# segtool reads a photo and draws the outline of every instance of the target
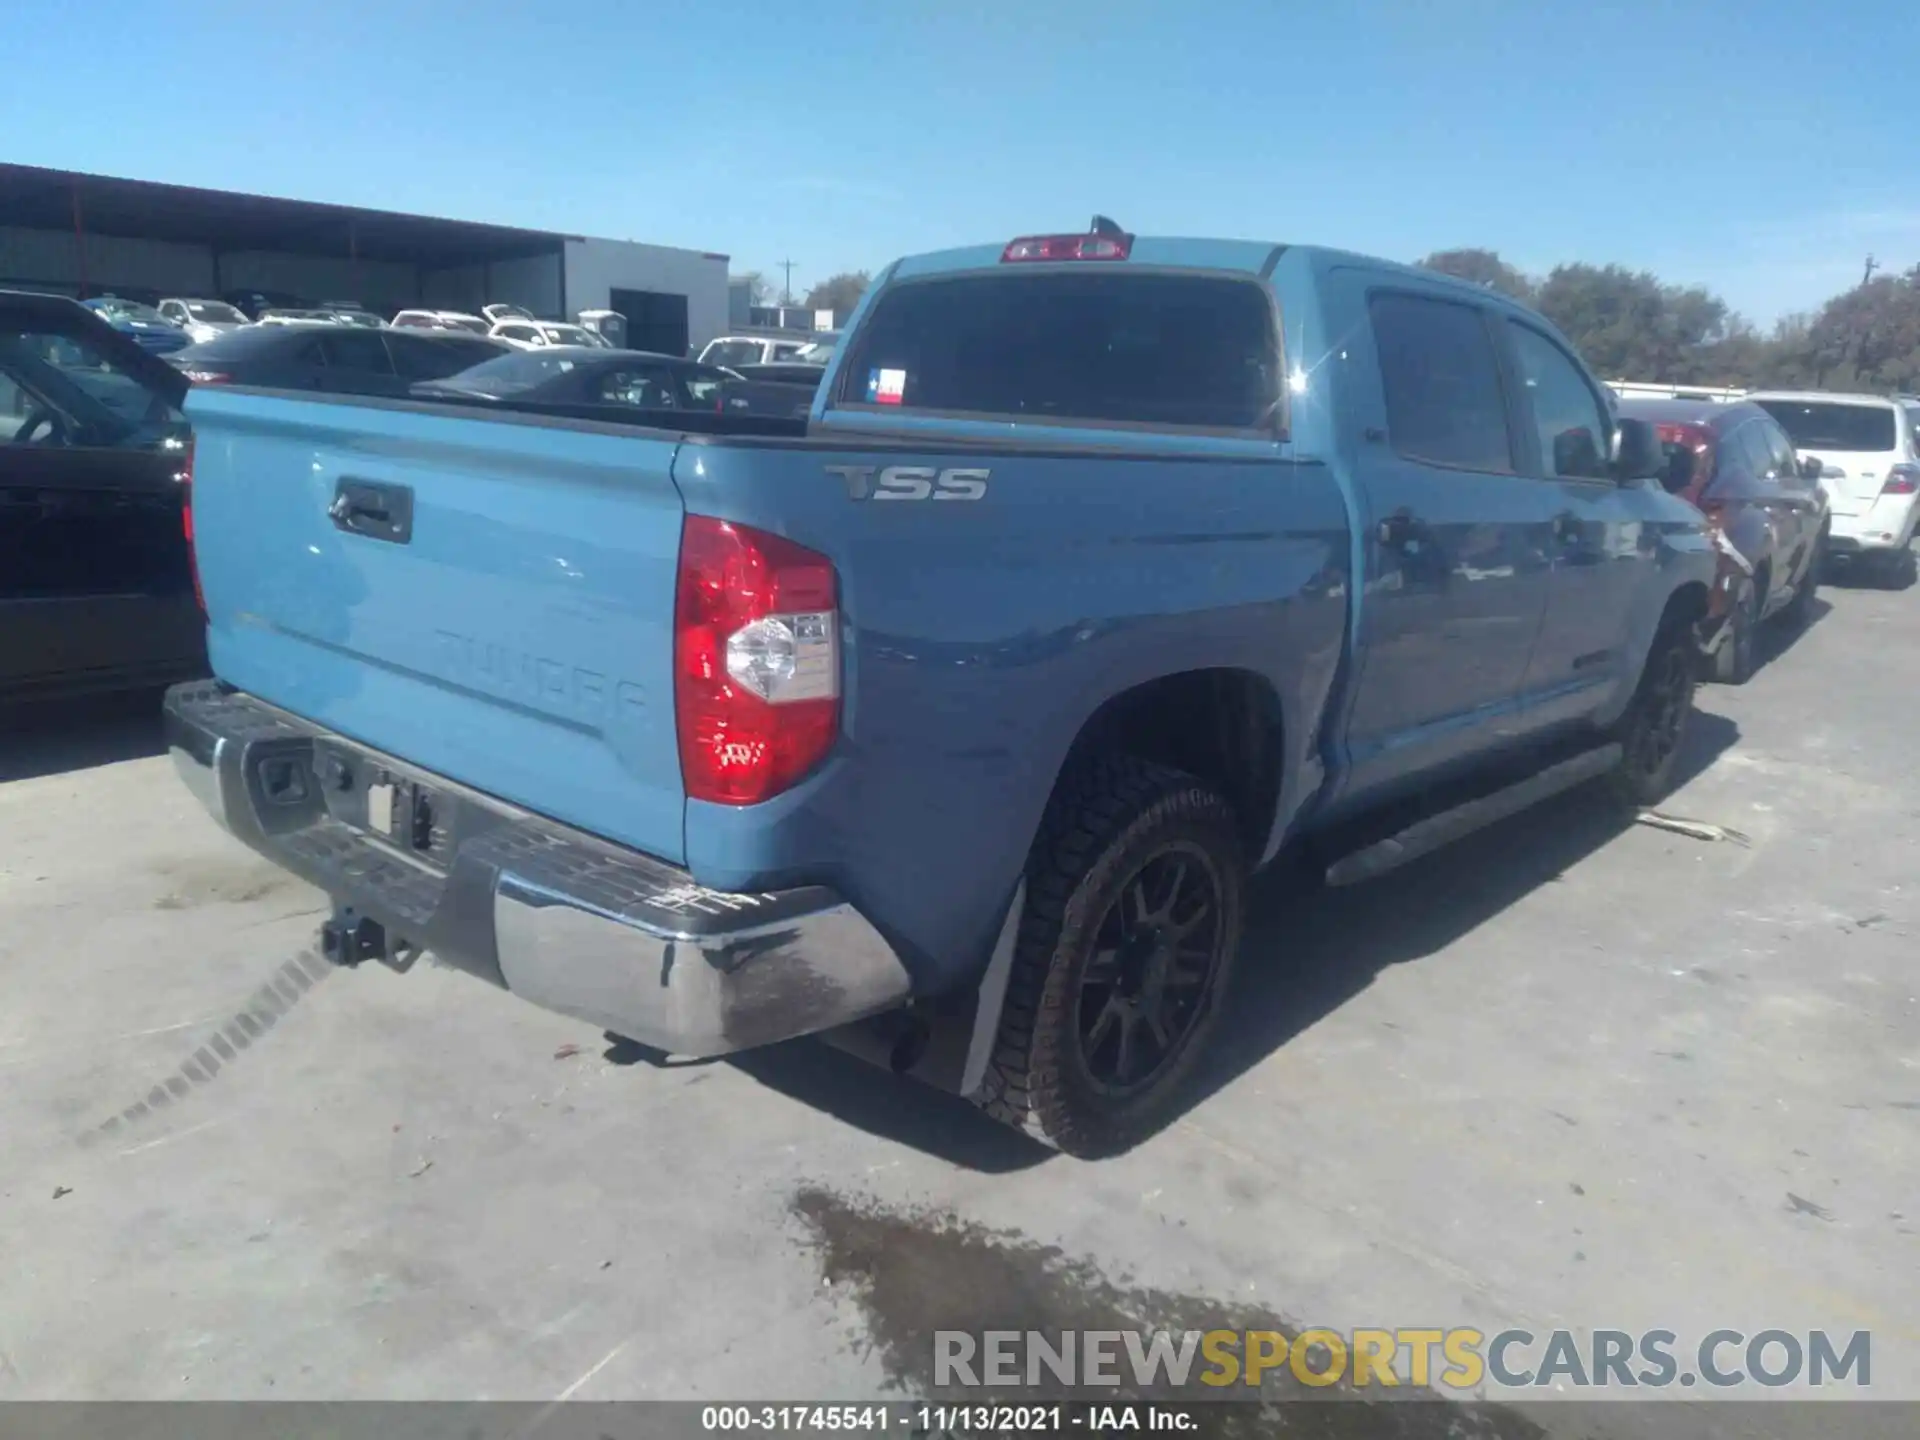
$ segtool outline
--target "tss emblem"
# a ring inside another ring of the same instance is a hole
[[[826,466],[827,473],[842,477],[850,500],[944,500],[977,501],[985,498],[990,472],[987,468],[955,468],[941,469],[913,466]]]

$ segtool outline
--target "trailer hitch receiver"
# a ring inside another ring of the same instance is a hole
[[[353,967],[368,959],[377,960],[402,974],[410,968],[420,953],[417,947],[405,939],[391,935],[382,924],[350,907],[341,906],[320,926],[320,949],[325,958],[338,966]]]

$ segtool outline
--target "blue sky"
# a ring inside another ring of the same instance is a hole
[[[1549,0],[1216,0],[974,0],[974,4],[624,0],[542,6],[531,0],[217,0],[11,1],[0,112],[0,159],[724,251],[738,272],[792,260],[795,289],[839,269],[874,268],[901,253],[1083,224],[1098,209],[1133,230],[1328,243],[1407,260],[1444,246],[1485,245],[1532,272],[1564,260],[1616,261],[1711,287],[1756,321],[1810,306],[1857,281],[1869,251],[1890,269],[1920,263],[1919,7],[1910,0],[1553,3]]]

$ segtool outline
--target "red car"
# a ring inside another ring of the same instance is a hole
[[[1756,668],[1761,627],[1771,620],[1797,628],[1811,617],[1829,523],[1828,497],[1819,480],[1820,462],[1800,457],[1783,428],[1761,407],[1752,403],[1630,398],[1619,403],[1619,415],[1653,423],[1669,462],[1665,488],[1695,504],[1711,522],[1724,553],[1704,630],[1712,678],[1728,684],[1743,684]]]

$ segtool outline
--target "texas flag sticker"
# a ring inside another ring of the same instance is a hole
[[[902,405],[908,372],[903,369],[887,369],[877,368],[869,371],[866,397],[869,404]]]

